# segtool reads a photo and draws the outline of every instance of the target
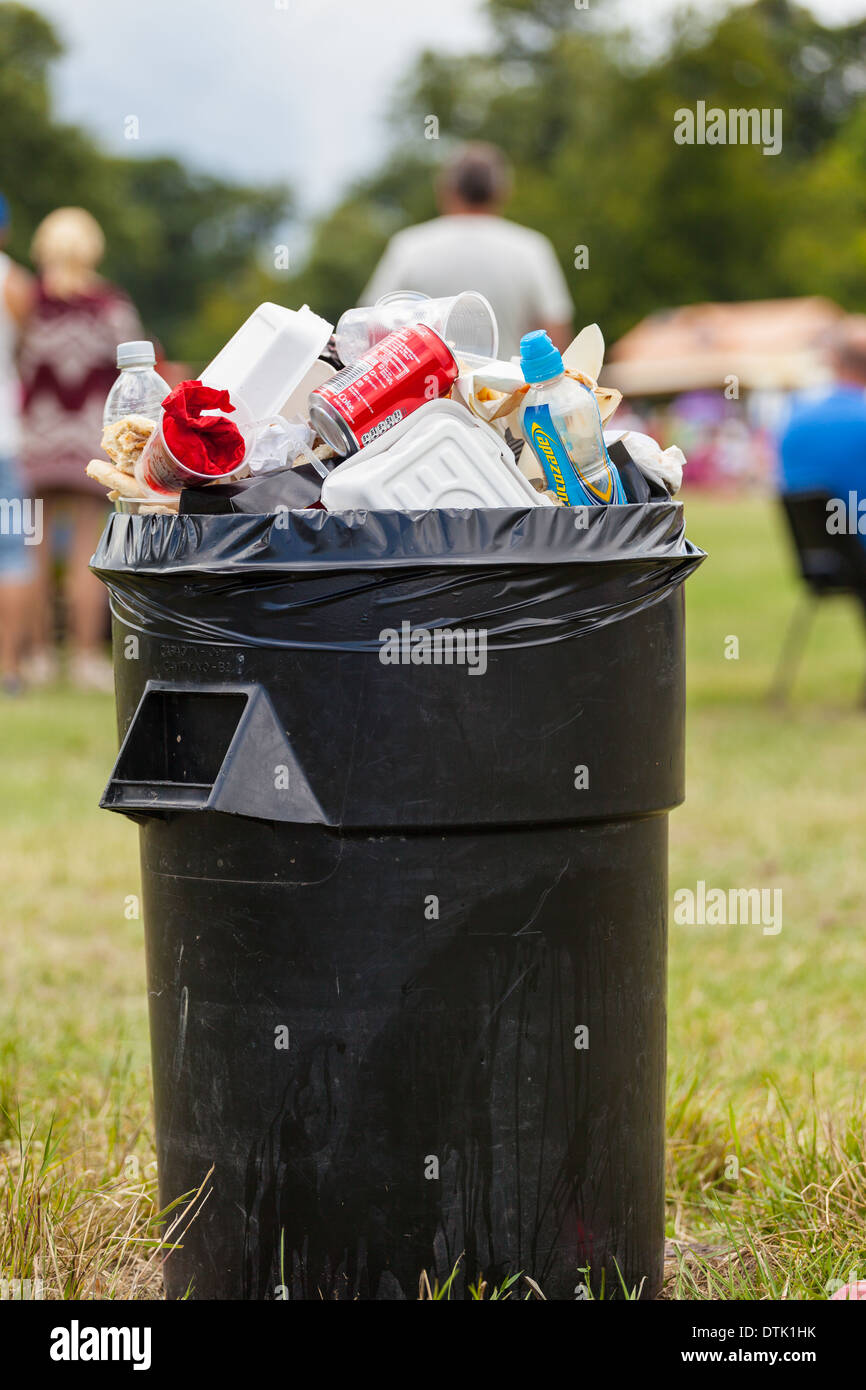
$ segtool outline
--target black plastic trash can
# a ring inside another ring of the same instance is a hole
[[[92,565],[111,591],[121,749],[101,804],[139,820],[161,1204],[185,1200],[189,1219],[164,1267],[169,1298],[415,1299],[422,1270],[442,1282],[459,1262],[458,1293],[483,1274],[490,1285],[522,1270],[552,1299],[660,1289],[663,1253],[667,812],[683,799],[684,684],[682,583],[703,557],[684,537],[681,505],[665,502],[606,509],[167,517],[112,516]]]

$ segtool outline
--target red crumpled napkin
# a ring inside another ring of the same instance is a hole
[[[229,412],[234,411],[228,391],[207,387],[197,380],[181,382],[162,402],[164,413],[162,424],[165,441],[174,456],[186,467],[199,474],[222,475],[230,472],[243,462],[246,447],[244,439],[235,424],[223,416],[202,416],[201,411],[208,409],[218,409]]]

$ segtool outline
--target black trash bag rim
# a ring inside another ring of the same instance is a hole
[[[584,565],[702,561],[705,553],[686,539],[682,502],[671,500],[587,508],[541,507],[521,509],[447,509],[409,512],[359,510],[336,513],[320,509],[288,510],[272,514],[184,514],[179,516],[111,514],[90,567],[98,574],[131,573],[257,574],[303,570],[454,567],[496,567],[504,565]]]

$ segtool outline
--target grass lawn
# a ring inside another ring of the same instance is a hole
[[[866,1275],[866,1152],[861,1080],[866,969],[861,906],[866,900],[866,806],[860,793],[866,743],[866,716],[858,707],[866,660],[861,620],[847,601],[829,603],[817,618],[789,709],[780,713],[764,699],[797,589],[775,507],[771,503],[686,497],[689,534],[711,557],[688,583],[689,675],[688,800],[671,819],[671,887],[782,889],[782,931],[772,936],[753,926],[671,926],[669,1037],[669,1235],[678,1242],[667,1293],[681,1298],[825,1297],[831,1280]],[[0,880],[2,884],[0,1048],[0,1277],[40,1277],[47,1297],[159,1297],[143,955],[136,831],[127,821],[96,809],[116,745],[111,700],[55,691],[0,705]]]

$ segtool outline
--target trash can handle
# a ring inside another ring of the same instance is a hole
[[[191,811],[213,811],[271,821],[332,825],[310,786],[265,688],[257,683],[205,685],[148,680],[121,746],[99,806],[139,819]]]

